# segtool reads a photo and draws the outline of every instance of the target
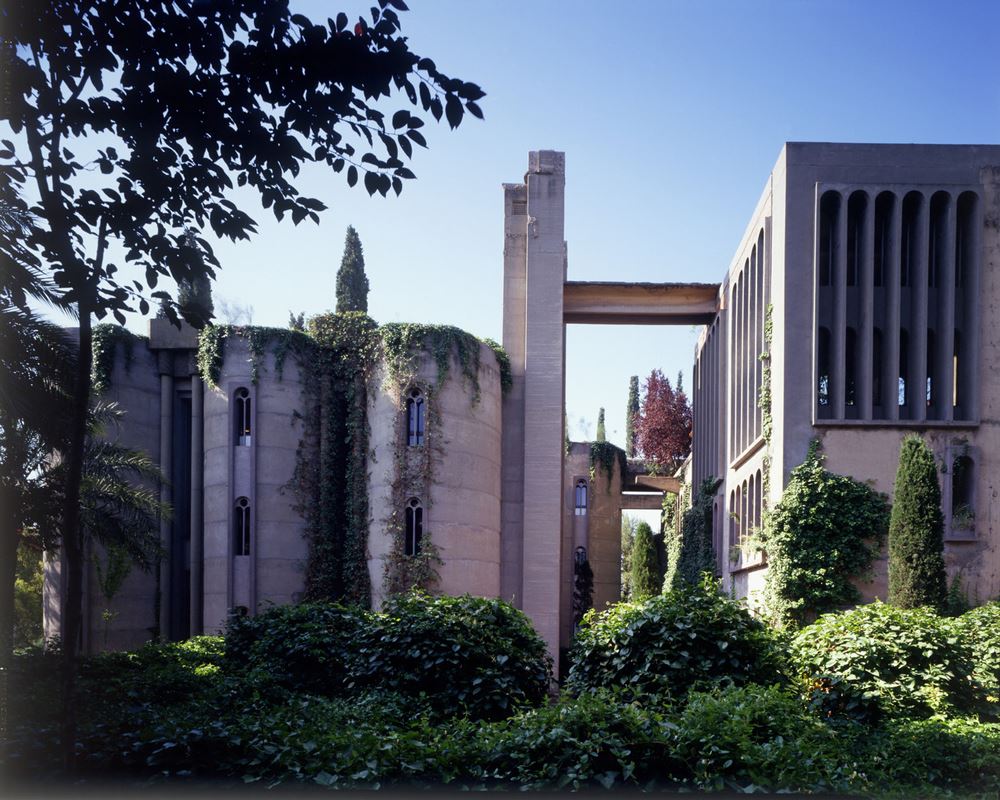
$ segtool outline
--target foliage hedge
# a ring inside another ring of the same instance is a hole
[[[650,695],[681,698],[692,688],[721,684],[771,683],[779,678],[778,658],[772,637],[764,625],[739,604],[721,595],[714,580],[707,577],[697,585],[685,585],[644,601],[618,604],[599,614],[592,611],[583,618],[570,655],[572,661],[565,688],[576,694],[607,688],[618,688],[632,696]]]
[[[401,632],[389,649],[417,652],[405,658],[445,659],[437,688],[448,694],[449,657],[438,649],[465,627],[500,626],[511,611],[455,597],[440,605],[418,596],[390,607],[383,618],[338,607],[279,608],[255,618],[267,622],[267,630],[240,620],[228,639],[209,637],[84,659],[81,679],[80,786],[112,777],[128,786],[168,780],[172,788],[235,788],[245,783],[284,784],[297,791],[314,785],[347,788],[587,789],[599,787],[740,792],[812,792],[873,796],[994,796],[1000,788],[1000,726],[966,717],[906,718],[907,709],[876,724],[827,716],[788,686],[726,685],[657,697],[597,688],[494,721],[441,712],[448,704],[421,690],[357,686],[340,698],[295,689],[293,662],[315,670],[334,668],[319,652],[330,643],[323,626],[344,628],[348,613],[356,613],[362,635],[383,625]],[[32,781],[58,770],[58,656],[51,653],[21,653],[12,672],[11,739],[3,775]],[[937,626],[938,634],[924,637],[932,659],[947,659],[961,622],[882,606],[889,622],[857,623],[856,634],[881,653],[890,637],[916,643],[921,630]],[[720,609],[711,641],[723,642],[735,605],[704,584],[677,602],[683,612],[668,618],[683,625],[693,618],[700,624],[679,629],[672,642],[697,641],[702,623]],[[639,606],[667,628],[661,597]],[[998,609],[970,612],[964,623],[970,632]],[[353,669],[378,653],[361,653],[345,660]],[[300,648],[287,663],[280,656],[284,647]],[[447,629],[439,635],[429,630],[435,622]],[[823,629],[831,618],[825,617],[811,627]],[[820,650],[840,645],[828,637]],[[638,633],[651,621],[635,619]],[[459,647],[479,648],[474,637]],[[956,702],[943,709],[959,714]]]
[[[934,454],[920,436],[912,435],[903,440],[895,482],[889,534],[888,601],[905,609],[928,605],[941,609],[947,596],[946,577],[943,555],[943,517],[941,509],[941,494]]]
[[[863,715],[872,718],[877,710],[891,717],[918,718],[938,714],[970,714],[978,709],[982,695],[973,677],[974,651],[953,621],[939,616],[929,608],[901,609],[877,601],[846,612],[827,614],[799,632],[792,641],[790,653],[794,668],[812,690],[829,689],[831,682],[869,713]],[[841,710],[827,705],[828,712]]]
[[[420,592],[389,598],[380,613],[333,604],[314,603],[272,608],[253,618],[232,618],[225,637],[228,669],[292,691],[313,693],[331,697],[345,697],[368,691],[384,691],[420,699],[440,714],[461,714],[483,719],[501,719],[519,707],[537,705],[546,697],[552,667],[543,642],[522,613],[501,600],[470,597],[434,597]]]
[[[954,624],[971,648],[975,665],[973,675],[984,691],[988,701],[995,709],[1000,703],[1000,601],[994,601],[985,605],[969,610],[954,620]]]
[[[861,596],[851,579],[866,574],[879,552],[889,522],[889,507],[884,496],[852,478],[831,473],[825,469],[817,443],[813,443],[804,462],[793,469],[780,501],[766,516],[761,541],[768,557],[765,591],[767,609],[777,623],[803,624],[818,615],[858,602]]]

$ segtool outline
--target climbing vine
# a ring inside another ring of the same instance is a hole
[[[768,503],[770,484],[770,469],[771,463],[770,448],[773,430],[771,372],[771,348],[773,336],[773,305],[769,303],[766,308],[763,333],[764,341],[764,350],[758,355],[762,365],[761,376],[761,385],[759,390],[758,405],[762,413],[762,432],[764,444],[764,452],[761,473],[762,478],[761,483],[762,505],[766,511]]]
[[[627,474],[627,457],[625,451],[608,441],[602,442],[591,442],[590,447],[589,472],[591,481],[595,479],[599,466],[607,477],[607,491],[610,492],[614,473],[614,465],[618,463],[620,478],[624,481]]]
[[[665,531],[667,555],[667,569],[664,581],[664,593],[685,584],[697,585],[702,579],[703,573],[708,572],[714,577],[716,566],[716,557],[713,540],[714,495],[721,481],[710,476],[700,484],[689,508],[683,510],[680,522],[672,531]],[[684,491],[690,491],[685,484]]]
[[[769,561],[764,593],[765,606],[776,622],[802,624],[822,613],[839,609],[857,602],[861,595],[851,579],[867,574],[880,549],[888,527],[889,507],[886,497],[852,478],[831,473],[824,469],[818,442],[813,441],[805,461],[793,470],[780,501],[768,515],[760,535],[761,543],[767,550]]]
[[[110,388],[117,349],[120,345],[124,355],[124,364],[126,372],[130,371],[133,360],[134,346],[137,341],[146,341],[144,337],[139,336],[119,325],[105,323],[94,326],[92,333],[92,351],[93,355],[91,379],[93,394],[99,394]]]
[[[300,356],[313,347],[313,341],[299,330],[254,326],[212,325],[204,327],[199,336],[199,345],[196,360],[199,373],[204,380],[213,387],[218,385],[225,356],[226,341],[232,336],[238,336],[246,340],[249,353],[251,381],[255,386],[258,382],[261,366],[268,348],[273,352],[275,372],[280,381],[283,377],[283,370],[288,354],[293,352]]]
[[[431,401],[435,390],[445,383],[456,361],[474,404],[479,400],[480,339],[451,326],[393,323],[380,327],[363,312],[325,313],[309,319],[305,331],[251,326],[208,326],[200,334],[197,361],[199,372],[212,387],[219,384],[228,340],[236,335],[247,343],[252,383],[257,383],[267,353],[271,352],[278,380],[289,355],[296,359],[302,382],[302,412],[295,414],[303,429],[290,488],[294,491],[297,509],[305,518],[309,555],[306,571],[306,598],[312,600],[338,600],[370,605],[371,599],[367,560],[369,518],[368,473],[370,432],[368,418],[369,398],[379,363],[385,365],[385,388],[400,404],[405,403],[403,388],[411,387],[421,361],[428,353],[438,366],[434,386],[420,386],[427,400],[425,444],[415,448],[404,448],[402,407],[396,417],[394,468],[391,487],[393,515],[385,522],[392,544],[386,563],[386,588],[391,592],[417,585],[430,589],[436,580],[441,555],[426,531],[418,556],[404,556],[402,511],[409,497],[418,496],[428,508],[435,465],[444,448],[437,404]],[[497,343],[487,341],[496,358],[503,391],[511,384],[509,359]]]

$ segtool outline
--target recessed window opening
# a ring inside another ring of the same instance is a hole
[[[958,289],[963,287],[967,279],[972,258],[973,227],[975,218],[976,194],[969,192],[961,193],[957,203],[955,254],[955,285]]]
[[[241,387],[234,392],[235,445],[240,446],[251,446],[251,424],[252,420],[251,409],[251,399],[248,389]]]
[[[881,288],[885,282],[886,268],[889,262],[890,252],[891,221],[893,212],[894,196],[892,192],[883,192],[877,197],[875,207],[874,234],[873,285]]]
[[[898,406],[903,407],[907,406],[907,386],[909,359],[908,342],[908,335],[906,329],[901,329],[899,335],[899,352],[898,375]]]
[[[927,333],[926,358],[926,404],[929,408],[934,404],[935,400],[934,370],[935,358],[935,335],[933,329],[928,329]]]
[[[423,508],[418,498],[410,498],[404,511],[405,522],[404,539],[404,555],[412,557],[420,554],[423,532]]]
[[[245,556],[250,555],[251,539],[251,525],[249,501],[247,497],[241,497],[236,500],[234,507],[234,556]]]
[[[960,354],[960,343],[961,337],[960,333],[957,329],[954,333],[953,370],[952,403],[954,407],[959,407],[961,400],[961,382],[959,378],[961,365]]]
[[[882,331],[877,327],[873,328],[872,351],[873,358],[872,367],[872,402],[875,407],[881,406],[882,400],[883,345],[882,340]]]
[[[588,485],[586,480],[582,479],[577,481],[575,488],[575,516],[584,516],[587,514],[588,502]]]
[[[419,389],[413,388],[409,393],[406,403],[406,409],[408,446],[418,446],[424,444],[425,432],[426,403],[423,395]]]
[[[845,344],[845,403],[851,406],[855,405],[856,399],[856,377],[857,355],[857,338],[855,329],[849,326],[846,331]]]
[[[762,481],[761,470],[756,471],[756,488],[754,496],[754,525],[758,530],[762,524]]]
[[[974,463],[972,458],[967,455],[960,455],[953,460],[951,473],[952,491],[951,515],[953,529],[967,529],[973,527],[974,511]]]
[[[734,511],[736,524],[736,541],[741,543],[744,535],[744,521],[745,517],[743,505],[743,494],[741,486],[737,486],[735,499],[736,503]]]
[[[948,255],[944,252],[946,237],[947,216],[950,199],[948,192],[937,192],[931,197],[928,260],[928,286],[935,289],[938,285],[941,269]]]
[[[847,263],[846,286],[857,286],[859,272],[862,261],[862,251],[864,240],[864,224],[867,202],[866,194],[860,190],[851,194],[848,203],[847,238]]]
[[[738,515],[736,508],[737,499],[735,491],[731,491],[729,497],[729,519],[730,545],[738,543],[738,529],[737,525]]]
[[[819,282],[821,286],[830,286],[835,280],[838,217],[840,210],[840,194],[831,190],[822,196],[820,206],[820,237],[819,260]]]
[[[830,330],[825,327],[820,327],[818,332],[817,375],[817,391],[818,403],[822,410],[829,407],[831,386],[830,385]],[[821,415],[829,417],[829,412]]]
[[[912,269],[915,265],[915,260],[919,244],[918,239],[918,221],[922,198],[920,192],[909,192],[904,199],[902,210],[902,233],[901,240],[902,248],[900,264],[900,286],[910,286]]]

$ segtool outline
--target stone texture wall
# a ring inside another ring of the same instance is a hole
[[[88,560],[84,581],[86,596],[84,624],[84,652],[95,652],[107,649],[117,650],[137,647],[150,638],[156,626],[156,571],[145,572],[134,566],[110,605],[102,595],[94,562],[96,556],[106,563],[106,557],[101,547],[95,543],[88,550]],[[120,425],[107,427],[105,435],[123,446],[147,452],[154,461],[159,458],[159,412],[160,390],[155,357],[141,340],[133,346],[131,367],[126,368],[124,349],[118,346],[110,384],[102,399],[116,402],[125,415]],[[111,610],[113,616],[107,624],[102,616],[105,609]]]
[[[412,378],[395,387],[382,372],[376,379],[379,389],[374,392],[369,407],[370,440],[369,495],[371,519],[369,537],[369,571],[376,606],[384,599],[385,558],[392,547],[388,523],[395,511],[401,522],[403,509],[393,508],[392,486],[404,442],[405,395],[414,385],[426,390],[428,407],[426,435],[431,446],[437,448],[432,469],[433,478],[429,496],[420,496],[424,511],[424,537],[435,544],[444,563],[437,569],[440,579],[436,590],[449,595],[465,594],[490,597],[500,596],[500,483],[501,391],[499,370],[492,350],[483,344],[480,349],[480,400],[474,404],[472,390],[461,373],[461,367],[453,356],[450,372],[442,387],[437,388],[437,366],[430,354],[422,357]]]

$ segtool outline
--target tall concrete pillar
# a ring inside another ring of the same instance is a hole
[[[198,375],[192,375],[191,380],[192,403],[191,410],[191,498],[190,521],[190,633],[193,636],[203,633],[203,508],[204,466],[203,408],[204,404],[203,381]]]
[[[505,239],[504,345],[510,349],[516,392],[519,380],[523,380],[523,404],[513,391],[504,406],[504,555],[521,550],[519,581],[516,564],[505,571],[503,587],[506,592],[521,586],[520,605],[548,645],[558,671],[558,651],[561,620],[559,575],[563,572],[562,531],[564,416],[565,328],[563,320],[563,293],[566,265],[564,230],[565,154],[553,151],[534,151],[529,154],[529,167],[522,193],[521,187],[509,187],[506,196],[509,239]],[[512,484],[520,468],[522,531],[517,531],[516,518],[518,502]],[[520,231],[522,206],[524,211],[523,246]],[[523,278],[520,264],[523,249]]]
[[[172,361],[168,352],[159,352],[160,387],[160,469],[165,478],[160,487],[160,502],[166,505],[172,504],[172,493],[170,481],[172,470],[172,429],[174,381],[171,373]],[[163,552],[159,568],[159,627],[161,639],[167,640],[170,636],[171,542],[171,521],[165,517],[160,518],[160,541]]]
[[[526,253],[527,223],[527,186],[522,184],[504,184],[504,239],[502,344],[511,362],[512,385],[503,400],[502,410],[501,567],[501,597],[522,608],[523,536],[523,504],[525,352]]]

